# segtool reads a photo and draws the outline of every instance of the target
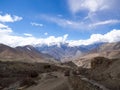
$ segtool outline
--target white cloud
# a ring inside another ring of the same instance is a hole
[[[117,30],[115,29],[105,34],[92,34],[89,39],[83,40],[82,39],[78,40],[67,40],[68,34],[66,34],[62,36],[57,37],[53,36],[51,36],[44,38],[37,38],[31,35],[32,34],[24,33],[25,36],[20,36],[14,35],[14,32],[9,27],[5,25],[0,23],[0,43],[1,43],[15,47],[16,46],[32,45],[41,45],[45,44],[49,46],[52,45],[56,45],[60,46],[61,43],[68,43],[70,47],[71,46],[86,45],[87,45],[99,42],[110,42],[108,43],[120,41],[120,30]]]
[[[46,33],[45,31],[44,35],[48,35],[47,31]]]
[[[14,33],[8,26],[1,24],[0,25],[0,43],[1,43],[11,46],[15,47],[16,46],[32,45],[38,45],[36,44],[43,45],[41,44],[52,45],[58,45],[59,47],[60,43],[65,43],[66,40],[68,35],[67,34],[63,36],[58,37],[52,36],[50,36],[46,38],[37,38],[31,35],[32,34],[24,33],[25,36],[20,36],[14,35]]]
[[[22,20],[23,18],[15,15],[11,16],[10,14],[5,14],[7,15],[2,15],[4,16],[0,15],[0,22],[13,22]]]
[[[83,45],[87,45],[100,42],[109,42],[110,43],[120,41],[120,30],[117,30],[115,29],[107,33],[102,35],[103,34],[92,34],[89,39],[83,40],[72,40],[68,42],[69,44],[69,46],[76,46]]]
[[[0,23],[0,28],[7,28],[9,27],[5,25]]]
[[[12,33],[11,27],[10,29],[7,25],[5,25],[0,23],[0,36],[2,36],[2,34],[7,34]]]
[[[93,27],[101,25],[112,24],[120,23],[120,20],[116,20],[113,19],[109,20],[102,21],[88,25],[91,27]]]
[[[34,35],[28,33],[24,33],[24,36],[31,37]]]
[[[69,7],[72,13],[76,13],[80,11],[81,10],[89,10],[89,12],[96,12],[96,11],[108,9],[110,5],[108,1],[109,0],[68,0]]]
[[[44,39],[41,39],[42,42],[38,44],[42,44],[40,45],[45,44],[49,46],[52,45],[56,45],[60,46],[60,43],[65,43],[67,39],[68,35],[69,34],[65,34],[65,35],[60,37],[50,36]]]
[[[94,19],[90,21],[85,20],[87,21],[82,20],[84,21],[75,21],[63,18],[50,16],[44,15],[41,16],[43,19],[56,24],[64,28],[66,28],[78,30],[92,30],[94,27],[108,25],[116,24],[120,23],[120,20],[116,19],[112,19],[101,21],[100,20],[92,21],[95,19],[91,16],[85,18],[88,19],[89,18]]]
[[[45,25],[39,23],[33,22],[31,22],[32,27],[33,26],[37,26],[42,27]]]
[[[75,16],[79,16],[78,15],[82,17],[79,19],[85,23],[89,24],[91,23],[95,23],[103,20],[107,20],[106,21],[110,19],[120,19],[119,16],[120,9],[119,8],[119,4],[117,3],[120,3],[120,0],[109,0],[111,1],[107,0],[68,0],[68,4],[70,12]],[[104,25],[106,24],[101,24],[97,23],[100,25]],[[106,23],[108,23],[107,21]]]
[[[62,27],[67,28],[77,29],[81,29],[88,28],[87,24],[84,23],[79,21],[78,22],[76,21],[66,19],[57,17],[50,16],[44,15],[40,16],[45,20],[50,21],[48,22],[52,22]]]

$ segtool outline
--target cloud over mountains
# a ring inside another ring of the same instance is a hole
[[[25,36],[20,36],[14,35],[13,29],[12,31],[10,27],[9,29],[9,27],[2,24],[0,24],[0,43],[3,43],[14,47],[17,46],[31,45],[35,45],[37,44],[41,45],[45,44],[49,46],[50,45],[60,45],[62,43],[68,43],[70,47],[71,46],[86,45],[87,45],[100,42],[113,42],[120,41],[120,30],[117,30],[115,29],[107,33],[102,35],[103,34],[92,34],[89,39],[83,40],[79,39],[81,40],[69,40],[67,39],[68,35],[69,34],[66,34],[62,36],[57,37],[53,36],[49,36],[45,38],[37,38],[32,35],[33,34],[24,33]]]

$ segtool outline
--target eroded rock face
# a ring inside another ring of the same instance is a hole
[[[111,62],[108,58],[100,57],[96,57],[92,59],[91,62],[91,68],[93,69],[99,67],[107,67],[110,63]]]
[[[92,79],[96,81],[109,88],[111,89],[109,90],[120,90],[120,80],[119,82],[120,78],[120,59],[109,59],[101,57],[97,57],[93,59],[91,63],[92,68],[91,69],[88,73],[88,74],[87,76]]]

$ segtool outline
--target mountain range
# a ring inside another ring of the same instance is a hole
[[[13,59],[17,61],[21,61],[36,62],[57,62],[62,61],[60,62],[72,61],[78,65],[81,66],[81,61],[85,63],[91,60],[88,59],[98,56],[103,56],[109,58],[120,58],[120,42],[115,42],[117,43],[98,43],[90,45],[83,46],[78,46],[70,47],[66,42],[66,44],[54,45],[49,46],[45,45],[40,46],[38,45],[30,46],[32,45],[21,46],[13,47],[15,48],[2,44],[0,44],[0,58],[1,60],[5,59],[6,60],[13,60]]]
[[[74,47],[69,46],[66,42],[66,44],[60,44],[59,46],[57,45],[47,46],[49,45],[41,45],[43,46],[36,45],[35,48],[41,52],[49,55],[54,57],[56,59],[63,62],[68,61],[70,61],[83,55],[86,53],[87,53],[92,50],[102,45],[104,43],[99,43],[88,45],[84,46],[86,45],[78,46],[72,46]]]

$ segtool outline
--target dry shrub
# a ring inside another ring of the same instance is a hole
[[[51,67],[51,65],[44,65],[44,69],[50,69]]]
[[[71,71],[67,70],[64,72],[64,76],[70,76],[70,72]]]
[[[35,71],[32,71],[30,74],[31,79],[32,78],[35,78],[39,76],[39,73]]]

